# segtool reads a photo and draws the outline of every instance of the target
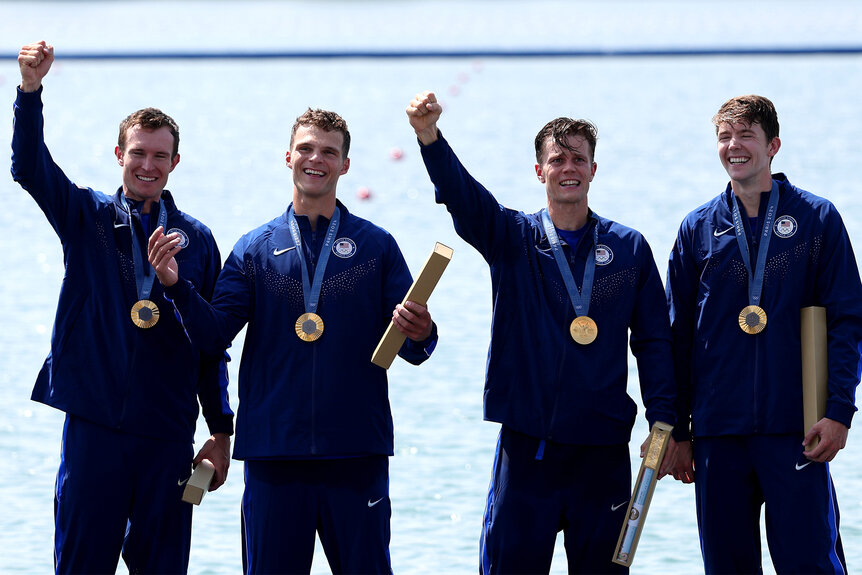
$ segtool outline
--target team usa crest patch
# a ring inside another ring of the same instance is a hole
[[[180,242],[178,245],[179,248],[184,249],[189,245],[190,241],[188,236],[182,229],[178,228],[173,228],[168,230],[165,235],[168,235],[176,233],[180,236]]]
[[[787,215],[783,215],[776,219],[773,229],[776,235],[782,238],[788,238],[793,236],[796,232],[798,228],[798,225],[795,219],[791,216]]]
[[[350,238],[342,237],[335,241],[332,248],[332,252],[337,256],[344,259],[352,257],[357,252],[357,247],[354,241]]]
[[[607,246],[603,244],[599,244],[595,249],[596,265],[602,266],[607,265],[612,262],[614,256],[612,250]]]

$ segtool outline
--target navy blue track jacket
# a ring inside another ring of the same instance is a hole
[[[304,262],[316,262],[330,220],[320,217],[313,232],[307,217],[296,215],[302,239],[302,249],[296,249],[289,230],[287,212],[242,237],[234,247],[217,282],[211,306],[195,294],[190,284],[182,279],[168,289],[193,340],[213,354],[226,347],[247,323],[239,377],[239,401],[234,459],[312,458],[378,454],[392,455],[394,447],[393,424],[389,402],[386,370],[370,362],[374,349],[413,280],[395,239],[385,230],[350,213],[340,201],[341,222],[324,275],[317,312],[324,322],[324,333],[314,342],[303,341],[295,334],[295,321],[305,312],[301,268]],[[418,364],[427,359],[437,338],[436,327],[426,343],[406,340],[399,354],[410,363]],[[185,278],[184,266],[179,266],[180,275]]]
[[[860,345],[862,338],[862,287],[855,258],[843,221],[831,202],[793,186],[783,174],[774,174],[780,196],[767,257],[761,304],[767,315],[767,326],[760,334],[748,335],[738,327],[738,314],[748,303],[748,276],[733,229],[732,208],[733,197],[730,184],[722,194],[690,213],[683,221],[670,256],[667,279],[667,297],[671,311],[676,376],[679,388],[677,439],[687,439],[691,421],[693,436],[765,434],[804,434],[802,408],[800,309],[807,306],[825,306],[827,314],[829,376],[826,416],[849,427],[855,410],[855,389],[859,381]],[[761,196],[759,221],[763,221],[769,193]],[[756,244],[750,242],[752,262],[756,261]]]
[[[591,213],[587,230],[575,250],[563,242],[563,248],[579,287],[592,242],[594,226],[598,226],[598,243],[604,257],[597,263],[589,314],[598,324],[598,337],[591,345],[579,345],[570,338],[569,324],[576,316],[542,224],[541,213],[529,214],[505,208],[463,167],[441,134],[437,142],[420,147],[426,168],[436,189],[436,201],[445,205],[452,216],[457,233],[480,252],[490,266],[493,302],[493,325],[487,364],[484,402],[485,420],[496,421],[514,430],[538,438],[569,444],[607,445],[628,443],[637,412],[636,402],[627,394],[627,351],[629,329],[631,348],[637,360],[642,395],[650,425],[658,421],[674,424],[674,388],[667,307],[661,282],[650,247],[639,232]]]
[[[190,341],[163,294],[159,281],[155,281],[151,298],[161,309],[159,322],[151,329],[141,329],[132,324],[130,310],[138,298],[133,264],[130,216],[140,226],[140,218],[134,205],[131,216],[120,203],[121,189],[112,196],[73,184],[53,161],[44,141],[41,90],[31,93],[18,92],[14,108],[12,176],[36,201],[62,242],[65,268],[49,353],[35,384],[31,399],[99,424],[133,434],[186,442],[193,441],[199,398],[210,432],[232,433],[233,415],[227,398],[227,374],[222,356],[204,356]],[[220,267],[220,255],[209,228],[177,209],[171,194],[166,189],[161,197],[167,208],[167,230],[181,229],[190,242],[178,257],[185,274],[207,298],[211,295]]]

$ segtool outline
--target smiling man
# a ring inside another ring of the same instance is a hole
[[[588,208],[588,193],[597,168],[594,158],[597,135],[595,127],[587,121],[558,118],[545,125],[535,138],[536,176],[545,189],[547,207],[531,215],[504,207],[464,169],[436,126],[443,110],[432,92],[420,93],[405,110],[420,142],[425,166],[436,190],[436,201],[446,205],[459,235],[478,250],[490,266],[494,307],[484,395],[485,419],[502,424],[486,507],[481,544],[482,573],[548,573],[557,533],[564,530],[569,573],[627,573],[627,568],[611,562],[631,493],[631,467],[628,445],[638,406],[627,393],[627,349],[629,329],[649,424],[661,421],[673,424],[674,390],[669,326],[661,281],[650,248],[641,233],[599,216]]]
[[[233,416],[228,402],[226,372],[220,355],[206,356],[189,340],[155,280],[155,274],[146,259],[147,237],[158,225],[171,230],[186,246],[181,260],[190,280],[206,298],[211,295],[220,266],[220,255],[209,228],[177,209],[172,195],[165,188],[169,175],[179,162],[179,131],[173,119],[152,107],[133,113],[121,123],[115,155],[122,170],[122,186],[112,196],[73,184],[52,159],[43,139],[42,81],[54,61],[54,47],[40,42],[23,46],[18,57],[21,79],[14,108],[12,176],[37,202],[62,242],[65,268],[49,355],[38,377],[31,398],[66,412],[60,465],[55,490],[55,567],[57,573],[110,573],[116,570],[121,553],[131,573],[182,573],[187,570],[191,535],[192,505],[181,500],[184,482],[190,475],[192,461],[210,460],[217,470],[211,491],[226,481]],[[193,443],[199,400],[212,437],[194,458]]]
[[[394,238],[377,226],[350,213],[336,197],[337,180],[349,170],[350,135],[344,120],[333,112],[309,109],[294,122],[286,161],[293,174],[293,201],[282,215],[241,237],[227,260],[210,305],[195,293],[193,284],[178,276],[186,270],[173,259],[180,251],[179,237],[157,234],[150,241],[150,259],[169,295],[173,297],[194,342],[216,354],[248,323],[239,375],[239,403],[234,458],[245,461],[245,489],[242,506],[244,565],[245,573],[309,573],[317,531],[333,573],[390,574],[389,550],[391,506],[388,487],[388,457],[393,454],[393,423],[389,405],[386,370],[370,363],[375,346],[391,321],[407,338],[398,355],[416,365],[428,359],[437,341],[436,329],[426,308],[411,301],[400,304],[413,280]]]
[[[714,117],[719,159],[731,180],[722,194],[685,217],[669,259],[667,295],[670,306],[679,401],[675,436],[680,442],[672,474],[686,483],[695,482],[701,546],[706,573],[761,573],[760,510],[766,504],[766,526],[772,562],[778,573],[845,573],[846,568],[838,526],[838,509],[828,464],[844,446],[854,411],[862,335],[862,287],[853,250],[839,213],[829,201],[793,186],[783,173],[772,174],[771,164],[781,146],[777,113],[769,99],[752,95],[729,99]],[[800,309],[809,306],[825,306],[828,325],[828,398],[825,416],[810,429],[803,429]],[[807,451],[804,445],[819,437],[819,446]]]

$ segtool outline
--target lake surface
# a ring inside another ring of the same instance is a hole
[[[350,171],[339,182],[339,195],[351,210],[393,232],[415,274],[438,240],[456,252],[429,304],[442,335],[432,360],[417,368],[397,360],[390,371],[390,393],[396,428],[396,455],[391,459],[392,559],[396,573],[476,573],[480,527],[498,427],[482,420],[482,390],[490,324],[490,283],[486,263],[455,234],[445,209],[437,205],[403,109],[416,91],[435,89],[446,109],[439,125],[466,166],[506,205],[533,212],[544,205],[544,190],[534,177],[533,137],[546,121],[560,115],[589,118],[598,125],[597,169],[589,203],[596,212],[642,231],[651,243],[661,273],[684,214],[722,191],[727,178],[716,156],[712,115],[727,98],[746,93],[764,94],[776,102],[782,127],[782,147],[773,165],[798,186],[829,198],[840,210],[857,250],[862,250],[862,186],[858,178],[862,55],[832,55],[731,57],[319,59],[163,60],[62,60],[62,52],[221,50],[463,48],[770,46],[847,45],[862,37],[860,9],[852,2],[701,3],[473,2],[64,2],[0,2],[0,55],[13,56],[21,44],[44,37],[56,45],[58,60],[45,82],[46,139],[54,157],[73,181],[112,193],[121,182],[113,152],[118,122],[136,108],[156,105],[175,117],[181,127],[181,161],[169,181],[179,206],[211,227],[224,255],[243,233],[283,212],[290,198],[290,173],[283,163],[293,119],[310,106],[336,110],[347,119],[353,138]],[[47,573],[52,565],[52,499],[63,414],[29,400],[31,388],[48,348],[63,266],[59,242],[35,204],[8,176],[0,179],[0,270],[0,490],[0,573]],[[658,485],[632,573],[702,573],[692,487],[665,480]],[[215,574],[240,572],[239,504],[242,491],[242,465],[235,461],[227,484],[196,508],[190,573]],[[849,570],[862,569],[862,438],[855,429],[832,467],[841,508],[842,534]],[[0,88],[9,105],[0,117],[0,132],[11,138],[11,105],[19,75],[12,57],[0,61]],[[648,433],[641,408],[632,445],[637,446]],[[560,538],[552,573],[566,573]],[[639,402],[636,368],[631,358],[629,390]],[[330,572],[319,547],[312,572]],[[243,340],[239,337],[231,353],[238,360]],[[361,188],[370,189],[370,200],[357,197]],[[764,540],[765,572],[772,572]],[[233,386],[239,361],[230,365]]]

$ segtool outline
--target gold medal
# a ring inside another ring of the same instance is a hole
[[[751,305],[744,308],[739,314],[738,321],[741,329],[748,334],[757,334],[765,329],[767,322],[767,317],[765,311],[758,306]]]
[[[159,321],[159,310],[156,304],[150,300],[143,299],[136,302],[131,309],[131,318],[133,323],[139,328],[146,329],[153,327]]]
[[[309,342],[314,341],[320,338],[324,330],[324,325],[321,317],[314,313],[305,313],[298,318],[295,325],[295,330],[298,337],[304,341]]]
[[[579,316],[574,319],[570,325],[570,335],[576,343],[583,345],[587,345],[593,342],[597,336],[597,325],[594,320],[587,316]]]

